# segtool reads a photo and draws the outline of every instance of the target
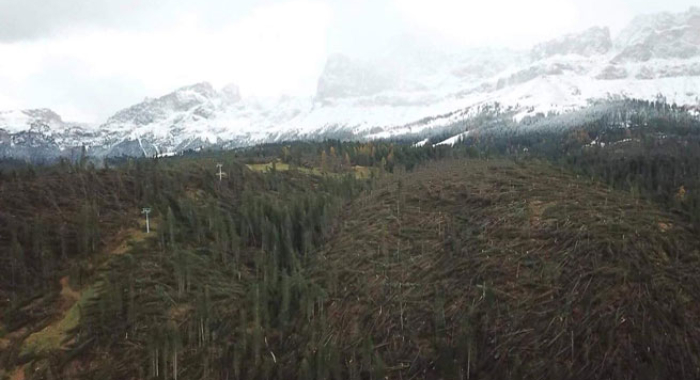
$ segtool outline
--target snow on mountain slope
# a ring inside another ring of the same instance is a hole
[[[59,115],[49,109],[33,109],[35,110],[11,111],[0,111],[0,128],[10,133],[14,133],[33,129],[38,130],[47,128],[61,130],[66,127]]]
[[[61,157],[80,155],[81,145],[94,140],[96,133],[90,126],[77,123],[64,122],[59,115],[49,109],[34,109],[19,111],[8,111],[0,112],[0,157],[11,157],[39,161],[48,160]]]
[[[28,146],[49,146],[53,155],[85,145],[97,156],[169,154],[208,146],[231,147],[284,140],[332,138],[367,139],[426,133],[440,127],[467,123],[485,107],[496,104],[514,111],[516,121],[541,113],[570,111],[582,108],[596,100],[626,97],[650,100],[662,99],[682,105],[700,106],[700,8],[677,14],[666,13],[637,17],[614,39],[607,28],[596,27],[536,45],[529,52],[504,49],[448,49],[414,38],[402,38],[373,59],[364,61],[341,55],[330,56],[318,82],[315,97],[253,98],[242,96],[234,84],[218,90],[206,82],[183,87],[156,99],[149,99],[118,112],[94,130],[61,121],[59,116],[48,110],[0,112],[0,155],[12,155],[12,147],[21,146],[26,157]]]
[[[612,43],[609,28],[594,27],[578,34],[569,34],[555,40],[539,44],[534,47],[531,52],[531,59],[534,61],[557,55],[569,55],[574,54],[587,57],[604,54],[608,53],[612,47]]]
[[[639,16],[632,21],[619,35],[614,42],[619,53],[614,59],[619,62],[633,61],[640,62],[647,61],[654,58],[688,58],[698,56],[700,52],[700,8],[692,7],[687,12],[675,14],[669,13],[663,13]]]
[[[470,131],[467,131],[456,135],[434,145],[446,145],[453,146],[461,140],[467,138],[468,134],[469,135]]]

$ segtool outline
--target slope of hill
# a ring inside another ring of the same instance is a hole
[[[688,378],[698,372],[698,311],[700,256],[697,225],[683,211],[698,191],[691,184],[673,206],[653,202],[643,192],[612,189],[628,182],[653,190],[658,184],[676,186],[674,176],[659,176],[647,160],[626,169],[616,165],[613,177],[626,178],[610,186],[537,159],[524,159],[520,149],[508,159],[487,159],[489,143],[485,137],[483,153],[467,145],[415,147],[388,143],[343,143],[338,141],[268,145],[235,152],[203,153],[171,158],[130,160],[117,167],[96,170],[88,162],[1,172],[0,191],[0,288],[0,377],[95,379],[190,378],[494,378]],[[667,172],[698,173],[698,162],[665,161]],[[615,164],[628,146],[623,144],[591,156]],[[150,206],[153,231],[146,235],[140,208]],[[585,130],[561,131],[562,141],[576,140]],[[650,133],[647,147],[668,139]],[[222,163],[227,176],[216,178],[216,163]]]
[[[670,332],[661,326],[698,326],[690,293],[699,290],[700,283],[692,279],[699,253],[690,227],[646,202],[573,177],[548,166],[488,161],[441,162],[424,168],[362,198],[344,214],[343,227],[326,247],[318,276],[329,288],[329,329],[341,347],[373,346],[373,363],[392,378],[419,376],[430,378],[621,378],[690,376],[685,368],[698,368],[693,354],[700,346],[676,344],[680,335],[693,342],[691,330]]]

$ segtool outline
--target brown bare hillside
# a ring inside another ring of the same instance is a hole
[[[346,209],[342,228],[326,247],[318,276],[329,288],[329,334],[348,355],[345,364],[366,375],[394,378],[616,378],[693,378],[698,376],[700,345],[698,298],[700,263],[699,240],[682,221],[651,204],[564,173],[548,165],[530,162],[526,165],[493,160],[440,162],[402,177],[394,177]]]

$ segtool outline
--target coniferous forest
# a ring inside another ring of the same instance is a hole
[[[666,104],[633,102],[569,128],[492,128],[470,134],[453,146],[397,141],[352,142],[335,140],[271,144],[236,150],[191,152],[176,157],[66,161],[40,166],[5,161],[0,179],[0,379],[657,379],[700,378],[700,121]],[[147,233],[144,208],[150,208]]]

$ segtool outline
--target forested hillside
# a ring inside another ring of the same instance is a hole
[[[699,345],[700,250],[698,184],[700,142],[696,120],[678,117],[670,107],[621,126],[618,119],[603,119],[548,134],[475,133],[454,146],[392,142],[293,142],[225,152],[190,152],[179,157],[113,160],[97,168],[86,159],[47,166],[7,165],[0,174],[0,379],[225,379],[598,378],[692,378],[700,376]],[[150,207],[148,234],[142,208]]]

